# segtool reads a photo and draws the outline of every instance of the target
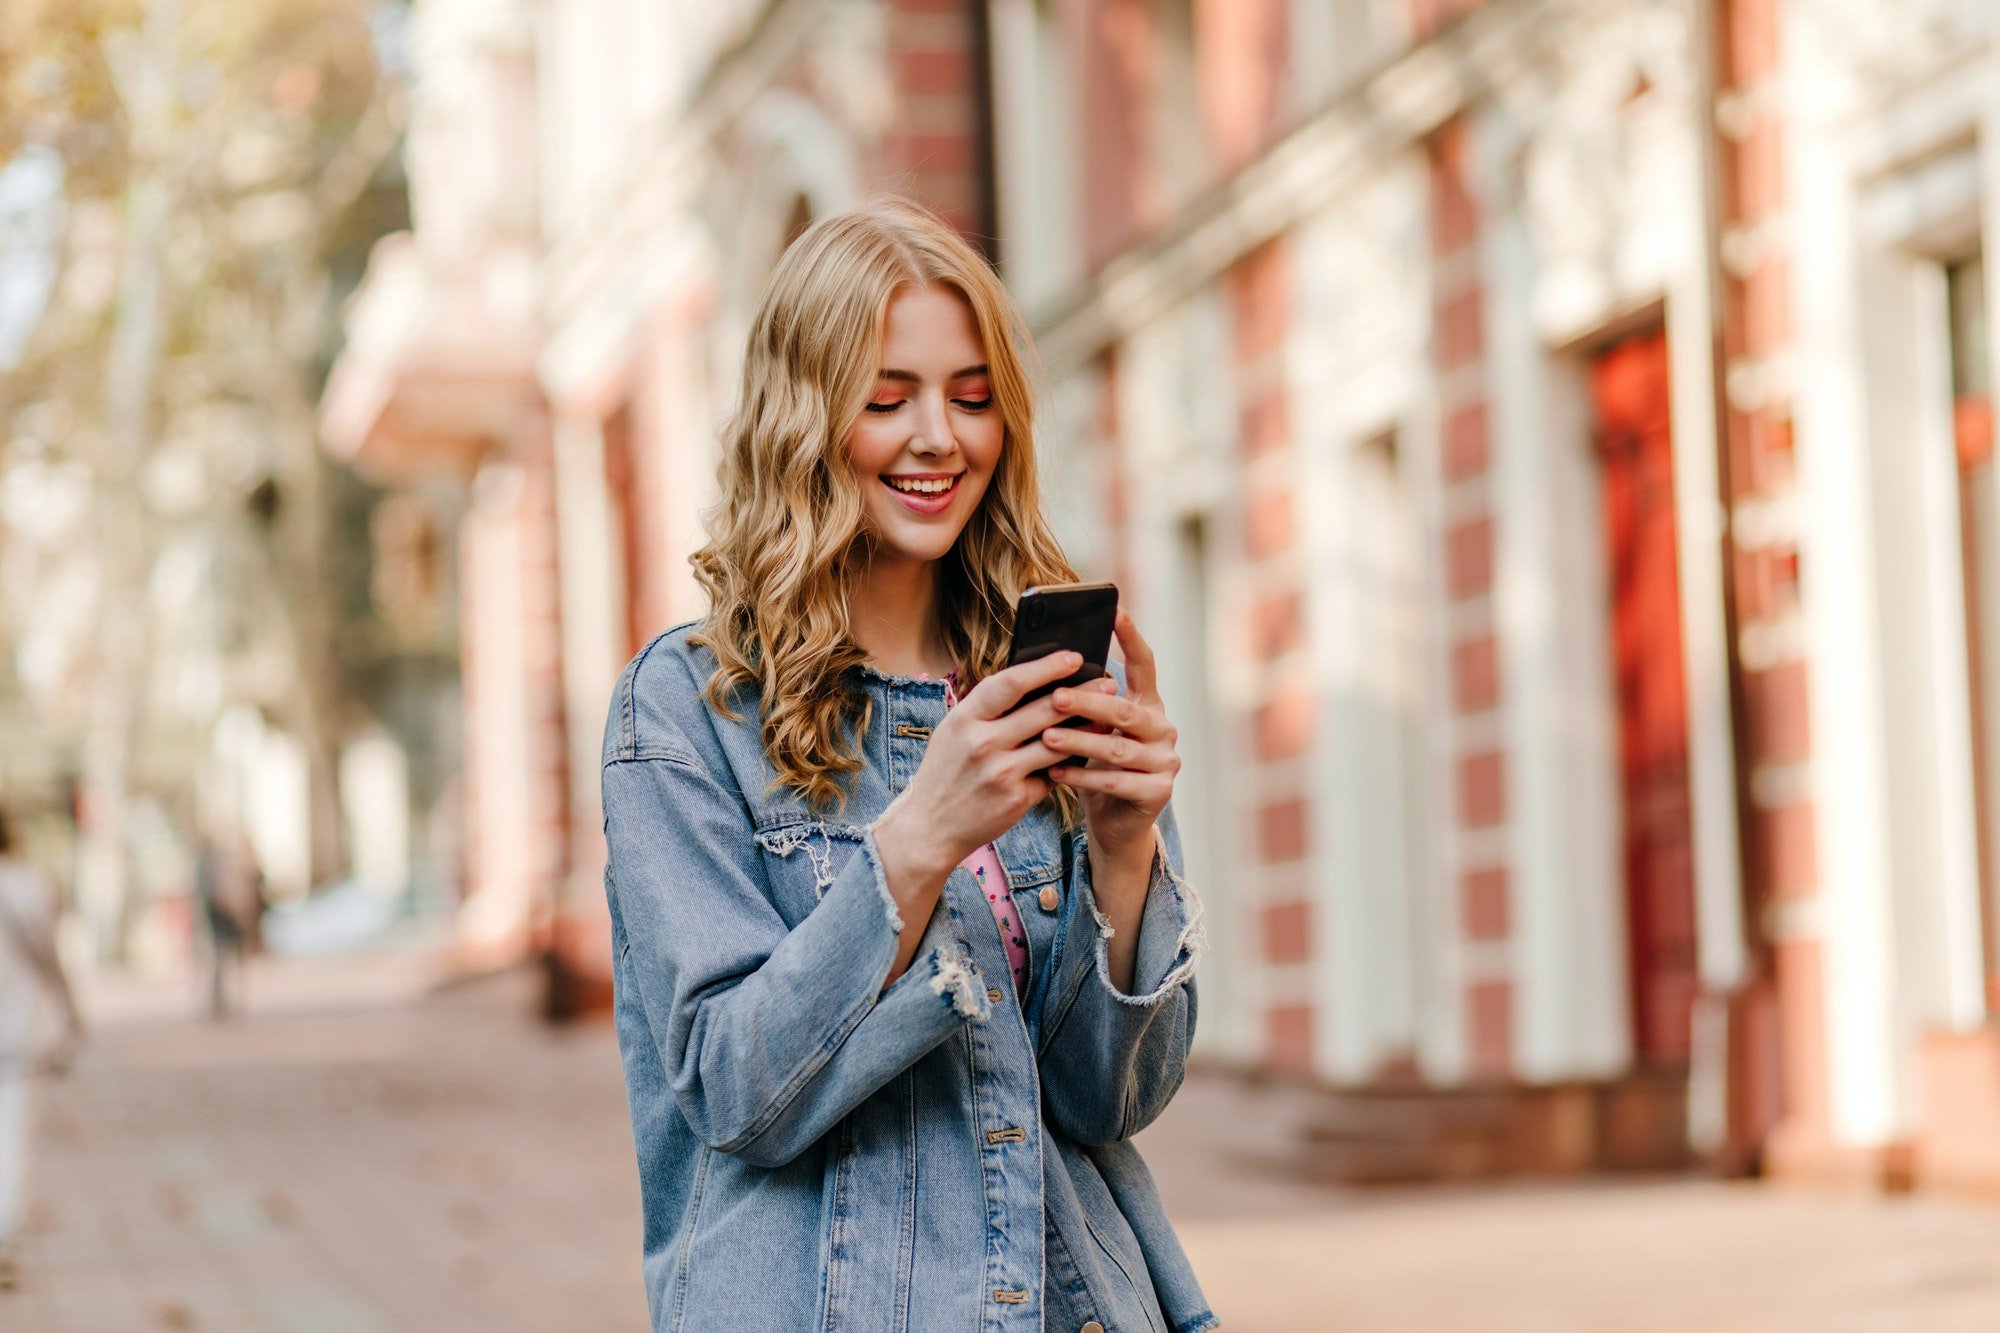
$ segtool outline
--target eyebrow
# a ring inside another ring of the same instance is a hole
[[[921,383],[921,377],[913,372],[895,369],[884,369],[879,372],[878,378],[913,384]],[[989,373],[989,366],[984,363],[954,371],[947,380],[955,380]]]

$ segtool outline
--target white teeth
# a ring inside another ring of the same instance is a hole
[[[938,494],[949,490],[955,482],[956,478],[935,480],[909,480],[885,477],[884,479],[894,488],[905,492],[921,494]]]

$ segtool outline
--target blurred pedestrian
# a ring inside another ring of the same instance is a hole
[[[31,1080],[35,1071],[66,1072],[82,1039],[83,1022],[56,949],[56,901],[48,881],[15,850],[8,818],[0,811],[0,1290],[13,1287],[19,1278],[15,1250],[24,1211],[31,1114]],[[51,1002],[60,1010],[61,1034],[52,1045],[46,1041],[46,1007]]]
[[[200,918],[204,927],[204,959],[208,976],[210,1015],[213,1019],[227,1018],[235,1005],[231,992],[240,992],[245,959],[257,947],[265,898],[262,873],[249,842],[239,834],[225,843],[210,839],[203,840],[195,868],[195,888]]]
[[[694,565],[711,602],[707,619],[662,635],[627,668],[614,695],[602,770],[618,1018],[645,1207],[644,1264],[654,1327],[750,1333],[776,1329],[1209,1330],[1216,1324],[1131,1137],[1158,1116],[1181,1084],[1196,1011],[1192,974],[1203,938],[1166,806],[1178,765],[1149,650],[1127,614],[1116,619],[1128,674],[1029,697],[1082,665],[1075,652],[1007,666],[1014,601],[1026,588],[1076,579],[1042,514],[1022,319],[985,261],[933,213],[890,201],[815,222],[782,255],[751,328],[737,415],[725,431],[721,502]]]

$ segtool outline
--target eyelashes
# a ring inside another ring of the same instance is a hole
[[[966,411],[979,412],[987,409],[993,404],[993,399],[990,395],[981,399],[952,399],[953,404]],[[871,413],[884,414],[892,413],[904,406],[907,400],[899,400],[892,403],[866,403],[864,410]]]

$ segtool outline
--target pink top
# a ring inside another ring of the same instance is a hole
[[[960,862],[985,892],[998,924],[1018,996],[1026,992],[1028,956],[1025,933],[1007,886],[1003,868],[990,842],[978,848]],[[946,692],[945,701],[948,709],[957,703],[956,671],[945,677]]]

